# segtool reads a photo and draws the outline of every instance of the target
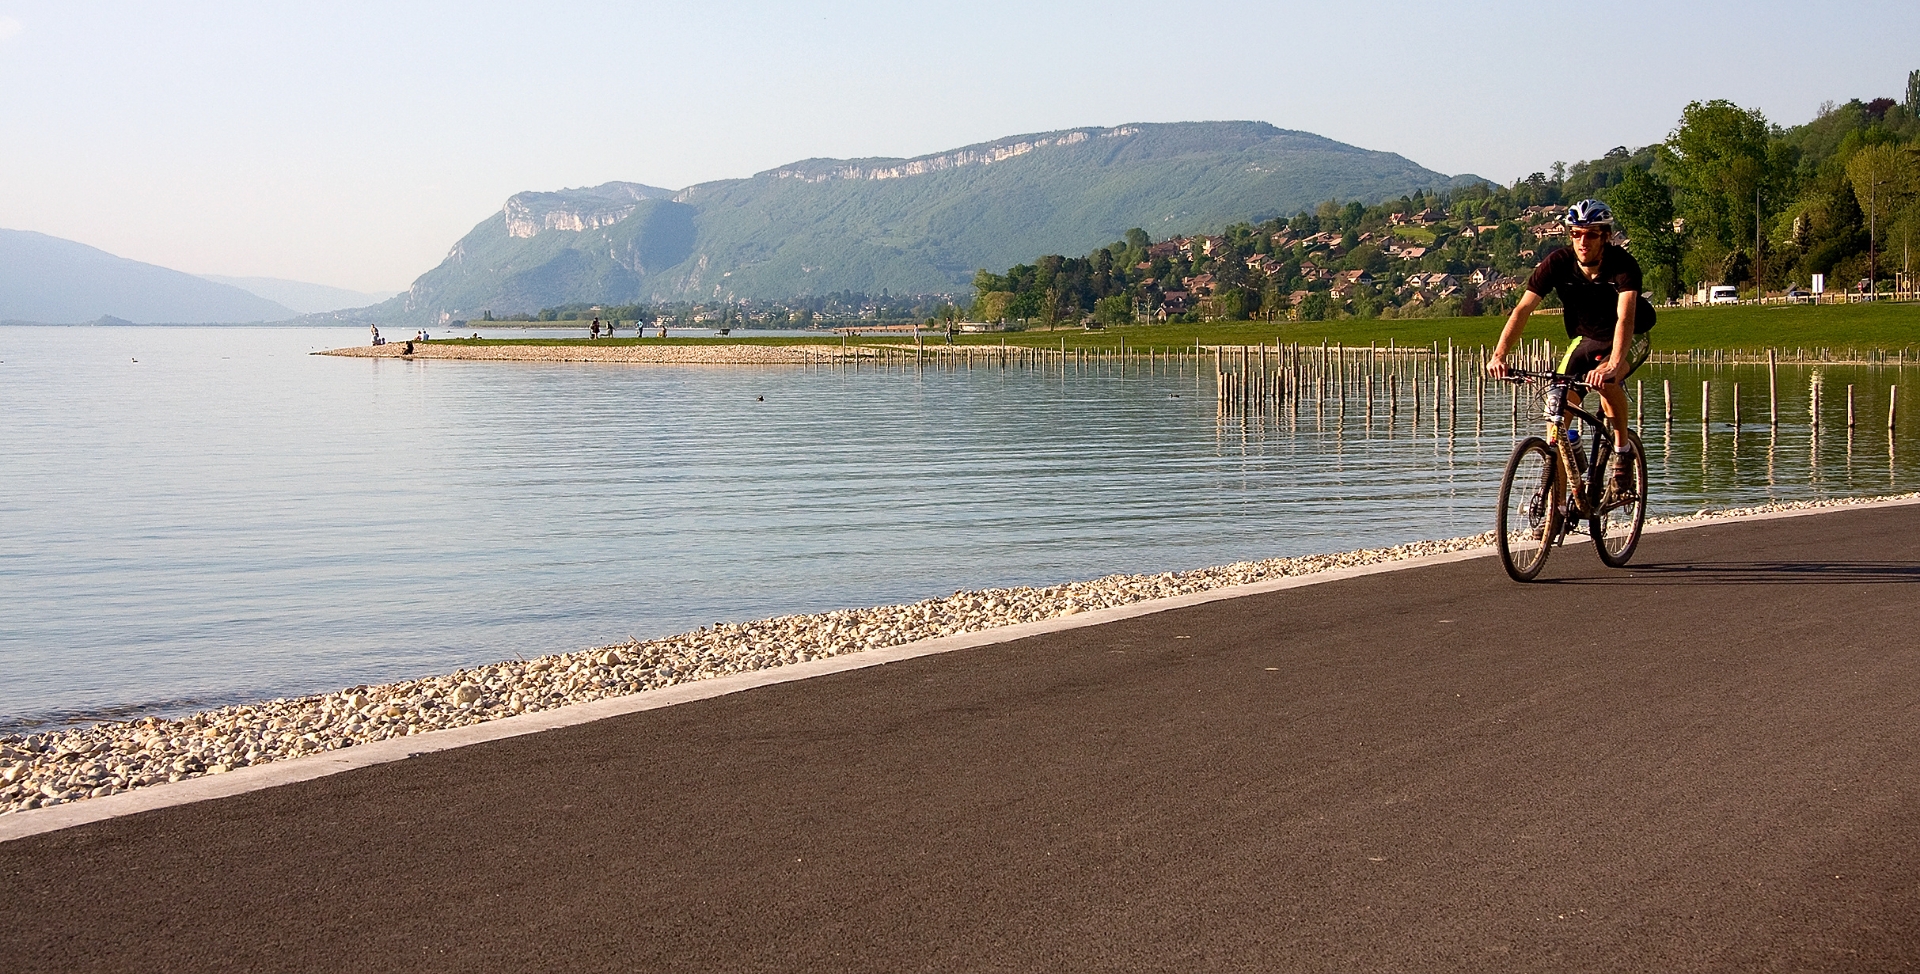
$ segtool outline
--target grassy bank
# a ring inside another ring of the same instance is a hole
[[[1920,304],[1882,304],[1811,306],[1734,306],[1660,309],[1654,338],[1657,349],[1806,348],[1908,350],[1910,355],[1920,354]],[[1450,318],[1269,323],[1260,321],[1120,326],[1093,332],[1074,329],[960,335],[957,344],[1059,348],[1112,348],[1124,341],[1130,348],[1179,348],[1194,344],[1225,345],[1270,343],[1276,340],[1316,345],[1323,341],[1363,346],[1369,343],[1426,346],[1436,342],[1468,346],[1491,345],[1504,322],[1500,317]],[[750,330],[724,338],[631,339],[541,338],[489,340],[453,339],[435,344],[634,345],[810,344],[839,342],[839,337],[754,337]],[[1565,334],[1558,315],[1540,315],[1529,322],[1528,338],[1556,338]],[[909,336],[887,335],[848,339],[861,344],[912,344]],[[927,333],[924,341],[945,343],[943,334]]]
[[[1727,306],[1708,308],[1667,308],[1659,310],[1654,339],[1657,349],[1761,348],[1908,349],[1910,355],[1920,351],[1920,305],[1910,304],[1808,306]],[[1130,346],[1176,347],[1193,344],[1253,344],[1278,340],[1316,345],[1323,341],[1363,345],[1370,343],[1424,346],[1437,342],[1467,346],[1492,345],[1505,321],[1500,317],[1451,318],[1314,322],[1233,322],[1128,326],[1096,332],[1029,332],[965,337],[964,341],[997,344],[1003,336],[1009,344],[1057,347],[1064,336],[1068,347],[1113,347],[1123,340]],[[1529,323],[1527,338],[1560,338],[1566,333],[1559,315],[1536,315]]]

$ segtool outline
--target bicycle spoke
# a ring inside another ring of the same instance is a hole
[[[1558,536],[1562,521],[1558,509],[1560,488],[1553,456],[1543,440],[1530,438],[1517,447],[1504,473],[1496,519],[1496,544],[1507,572],[1518,581],[1530,580],[1538,574]]]
[[[1622,495],[1614,490],[1614,485],[1609,482],[1602,513],[1594,519],[1594,538],[1599,557],[1610,567],[1624,567],[1631,558],[1639,540],[1644,522],[1647,487],[1645,456],[1636,434],[1628,433],[1635,445],[1633,469],[1628,478],[1630,492]]]

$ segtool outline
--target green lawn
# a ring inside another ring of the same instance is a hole
[[[1920,353],[1920,304],[1875,304],[1808,306],[1734,306],[1660,309],[1653,336],[1656,349],[1766,348],[1909,349]],[[1487,317],[1281,323],[1249,322],[1128,326],[1097,331],[1035,332],[963,336],[965,343],[1032,345],[1057,348],[1064,337],[1068,348],[1116,346],[1123,338],[1130,347],[1180,347],[1194,343],[1231,345],[1281,341],[1318,345],[1322,340],[1363,346],[1369,343],[1424,346],[1437,342],[1443,346],[1450,340],[1461,346],[1491,345],[1498,337],[1505,318]],[[1557,339],[1566,335],[1559,315],[1535,315],[1530,321],[1525,337]]]
[[[1656,350],[1798,348],[1911,350],[1920,354],[1920,304],[1855,304],[1851,305],[1684,308],[1661,308],[1653,335]],[[1435,342],[1466,346],[1491,345],[1497,338],[1504,319],[1490,317],[1269,323],[1259,321],[1122,326],[1096,331],[1073,329],[960,335],[955,342],[966,345],[1059,348],[1114,348],[1123,341],[1131,348],[1182,348],[1198,342],[1205,345],[1259,344],[1280,341],[1317,345],[1323,341],[1364,346],[1369,343],[1427,346]],[[617,339],[554,338],[494,340],[455,339],[447,344],[605,345],[662,344],[682,345],[839,343],[839,337],[754,337],[749,330],[725,338]],[[1565,335],[1558,315],[1536,315],[1530,322],[1526,337],[1556,339]],[[911,344],[911,337],[890,335],[847,339],[856,344]],[[944,343],[944,334],[930,331],[923,338],[928,345]]]

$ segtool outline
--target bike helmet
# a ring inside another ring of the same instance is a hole
[[[1602,201],[1595,199],[1585,199],[1568,208],[1565,221],[1568,226],[1579,227],[1594,225],[1604,225],[1611,226],[1613,222],[1613,215],[1609,207]]]

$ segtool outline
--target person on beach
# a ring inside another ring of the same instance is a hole
[[[381,346],[385,344],[385,340],[381,336],[376,323],[371,325],[372,341],[372,346]]]
[[[1570,207],[1565,219],[1572,245],[1554,250],[1535,268],[1521,297],[1505,325],[1486,366],[1489,374],[1498,379],[1508,374],[1507,355],[1519,343],[1527,321],[1550,291],[1560,297],[1568,337],[1573,340],[1556,371],[1579,377],[1599,390],[1615,439],[1611,492],[1622,497],[1633,491],[1633,445],[1628,436],[1628,406],[1622,381],[1645,361],[1649,348],[1647,333],[1653,326],[1656,312],[1642,293],[1642,270],[1632,254],[1612,242],[1613,218],[1609,206],[1592,198]],[[1579,404],[1579,393],[1569,390],[1569,403]]]
[[[596,316],[592,321],[590,328],[590,339],[598,339],[600,332],[600,321]]]

